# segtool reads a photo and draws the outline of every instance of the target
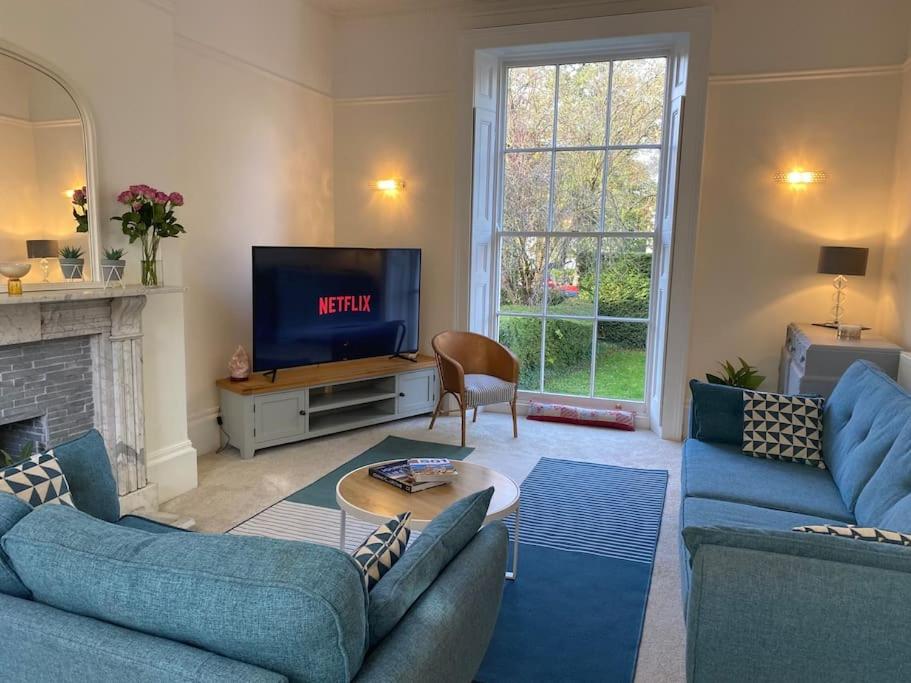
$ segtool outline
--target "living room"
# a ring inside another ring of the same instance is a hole
[[[9,467],[38,463],[71,494],[70,505],[0,504],[0,612],[33,642],[0,657],[11,679],[264,680],[894,680],[906,677],[903,639],[894,638],[911,568],[903,522],[911,398],[895,385],[911,385],[911,201],[911,4],[903,0],[432,0],[0,0],[0,131],[6,223],[1,226],[0,445]],[[367,472],[380,461],[448,458],[459,481],[424,492],[400,493]],[[389,607],[396,580],[458,512],[479,518],[453,551]],[[775,412],[786,408],[810,415],[800,454],[770,452],[752,428],[755,411]],[[359,545],[378,536],[398,544],[394,566],[360,566]],[[849,630],[866,655],[807,647],[790,633],[811,629],[830,643]],[[317,597],[341,615],[338,648],[311,601]],[[369,334],[346,324],[372,307],[386,316]],[[322,345],[293,339],[294,327],[318,327]],[[280,588],[297,582],[314,590],[301,600]]]

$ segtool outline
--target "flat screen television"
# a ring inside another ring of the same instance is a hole
[[[415,353],[418,349],[421,265],[421,249],[392,249],[254,246],[252,251],[253,311],[253,370],[261,371],[377,356]]]

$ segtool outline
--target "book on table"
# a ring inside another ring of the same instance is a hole
[[[413,478],[417,483],[432,482],[448,482],[453,480],[458,474],[452,462],[446,458],[415,458],[407,460],[407,463]]]
[[[413,477],[407,460],[399,460],[373,466],[368,469],[370,476],[399,488],[408,493],[414,493],[447,484],[447,481],[416,482]]]

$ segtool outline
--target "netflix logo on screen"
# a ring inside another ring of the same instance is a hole
[[[368,294],[360,294],[358,295],[320,296],[318,299],[318,315],[321,316],[342,313],[367,313],[371,312],[371,301],[372,295]]]

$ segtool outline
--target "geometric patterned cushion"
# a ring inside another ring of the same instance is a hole
[[[813,525],[794,527],[792,531],[832,535],[847,538],[907,546],[911,546],[911,535],[898,532],[882,530],[875,528],[865,528],[853,526]]]
[[[471,408],[479,406],[485,406],[500,403],[511,403],[516,393],[516,384],[493,376],[482,374],[465,374],[464,381],[467,401],[466,408]]]
[[[795,396],[743,390],[743,452],[759,457],[806,464],[822,469],[826,469],[822,457],[822,419],[823,399],[818,397]]]
[[[52,450],[36,455],[21,463],[0,470],[0,491],[13,494],[33,507],[37,507],[44,504],[64,504],[74,507],[66,479]]]
[[[355,560],[360,564],[363,571],[367,590],[370,591],[390,568],[394,565],[405,550],[410,536],[410,531],[407,525],[412,513],[405,512],[390,520],[375,530],[353,554]]]

